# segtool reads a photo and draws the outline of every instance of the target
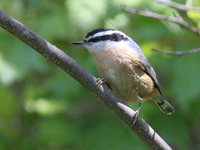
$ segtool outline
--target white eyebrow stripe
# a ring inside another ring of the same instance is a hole
[[[87,41],[93,38],[94,38],[106,35],[113,35],[111,34],[116,33],[124,36],[125,37],[129,38],[127,39],[131,39],[131,38],[127,36],[127,35],[122,32],[115,30],[113,31],[105,31],[97,33],[86,38],[85,40],[87,40]]]

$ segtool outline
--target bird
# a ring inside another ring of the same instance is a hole
[[[116,95],[126,102],[133,101],[138,101],[139,103],[137,111],[139,112],[141,105],[144,101],[151,100],[158,106],[163,113],[170,115],[176,111],[171,104],[164,98],[158,81],[157,76],[153,68],[143,53],[141,49],[136,42],[124,33],[116,29],[108,28],[97,28],[88,33],[82,41],[76,41],[71,44],[80,45],[86,48],[89,52],[96,60],[96,67],[99,73],[102,80],[98,81],[101,84],[106,83]]]

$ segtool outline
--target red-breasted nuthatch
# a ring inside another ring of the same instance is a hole
[[[142,100],[152,99],[159,107],[161,111],[167,114],[171,114],[175,111],[173,107],[165,100],[162,94],[159,83],[157,79],[156,74],[154,70],[144,55],[141,49],[132,39],[122,32],[114,29],[104,28],[100,28],[92,31],[88,33],[83,41],[74,42],[71,44],[81,45],[88,49],[89,52],[95,57],[97,69],[104,80],[114,92],[118,96],[123,99],[127,101],[132,100],[139,100],[139,109]]]

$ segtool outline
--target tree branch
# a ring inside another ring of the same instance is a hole
[[[133,116],[135,115],[135,111],[130,108],[121,102],[121,100],[113,94],[111,90],[104,85],[99,88],[96,88],[96,83],[97,79],[92,75],[84,70],[80,65],[62,51],[47,41],[43,39],[34,33],[20,22],[12,18],[0,11],[0,26],[25,43],[31,47],[46,58],[61,68],[68,73],[84,86],[97,96],[99,98],[123,120],[139,137],[153,149],[171,150],[170,146],[141,118],[137,118],[139,119],[133,125]]]
[[[190,11],[188,12],[193,12],[200,13],[200,7],[198,7],[190,6],[174,2],[170,0],[157,0],[157,2],[164,5],[172,8],[176,10],[177,11],[177,15],[178,14],[187,22],[191,25],[195,27],[198,27],[197,22],[196,22],[191,18],[189,17],[187,12]]]
[[[185,51],[175,51],[165,50],[161,50],[156,48],[152,48],[152,50],[161,54],[171,55],[180,57],[181,56],[182,56],[195,53],[198,52],[200,52],[200,48],[193,49]]]
[[[129,13],[136,14],[140,16],[142,16],[152,18],[159,20],[162,20],[174,23],[188,30],[189,31],[190,31],[198,35],[200,35],[200,29],[194,26],[193,26],[184,20],[180,15],[170,16],[165,15],[154,12],[150,10],[138,10],[134,8],[127,6],[122,6],[122,10],[123,10]]]
[[[188,12],[186,11],[200,12],[200,8],[199,7],[189,6],[182,4],[174,2],[170,0],[157,0],[157,2],[165,5],[172,8],[176,9],[177,10],[184,11]]]
[[[138,10],[134,8],[132,8],[128,6],[122,6],[122,10],[123,10],[129,13],[138,14],[136,15],[152,18],[159,20],[162,20],[174,23],[186,29],[191,32],[197,34],[199,37],[200,33],[200,29],[191,24],[194,22],[188,18],[186,15],[184,19],[179,13],[175,13],[174,16],[169,16],[153,12],[154,11],[148,10]],[[178,11],[183,11],[183,12],[187,11],[191,11],[200,12],[200,8],[198,7],[187,6],[182,4],[177,3],[170,0],[158,0],[156,1],[167,6],[175,9]],[[155,48],[152,49],[152,50],[159,53],[164,54],[176,56],[182,56],[198,52],[200,52],[200,48],[188,50],[189,51],[176,51],[162,50]]]
[[[200,29],[192,25],[186,21],[184,19],[179,13],[175,13],[175,15],[173,16],[169,16],[161,14],[156,13],[150,10],[138,10],[134,8],[132,8],[128,6],[122,6],[122,9],[127,12],[130,13],[136,14],[140,16],[143,16],[156,19],[158,20],[162,20],[178,24],[180,26],[198,35],[200,35]],[[158,2],[170,7],[174,8],[179,11],[196,11],[200,12],[200,8],[198,7],[191,7],[177,3],[173,2],[169,0],[157,0]],[[189,51],[176,51],[162,50],[155,48],[152,49],[152,50],[161,54],[171,55],[176,56],[182,56],[198,52],[200,52],[200,48],[188,50]]]

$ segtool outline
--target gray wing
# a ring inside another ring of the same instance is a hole
[[[146,73],[148,74],[150,78],[154,81],[155,86],[158,90],[162,97],[162,94],[159,82],[158,82],[156,74],[153,68],[150,64],[146,58],[141,59],[143,60],[143,61],[139,63],[140,68]]]
[[[135,49],[138,53],[141,61],[139,62],[138,63],[139,67],[146,73],[147,73],[154,82],[155,86],[158,90],[162,97],[162,94],[159,82],[158,82],[156,74],[153,68],[148,61],[144,55],[141,49],[137,44],[138,43],[134,43],[136,42],[132,40],[133,41],[129,44],[133,47],[134,47],[134,51]]]

